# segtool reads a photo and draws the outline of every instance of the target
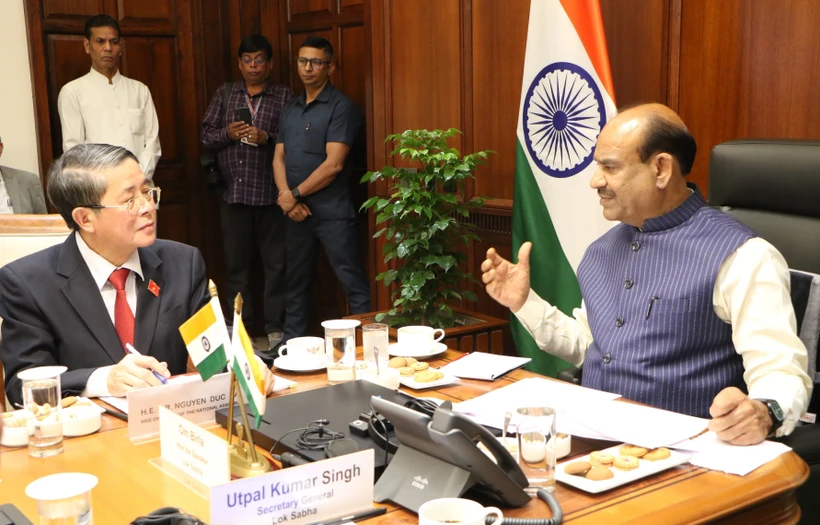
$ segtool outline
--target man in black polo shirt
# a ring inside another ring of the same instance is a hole
[[[282,113],[273,163],[274,179],[279,192],[278,203],[289,219],[286,226],[287,292],[284,340],[306,334],[309,317],[310,286],[315,267],[317,241],[321,242],[328,259],[343,287],[352,313],[370,312],[369,284],[363,268],[357,237],[356,216],[350,184],[350,170],[344,165],[361,129],[361,118],[353,103],[329,82],[329,76],[334,71],[333,48],[329,41],[320,37],[308,37],[301,45],[296,59],[299,75],[306,90],[292,101]]]

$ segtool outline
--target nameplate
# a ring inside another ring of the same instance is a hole
[[[243,479],[212,487],[210,496],[212,525],[229,525],[239,523],[253,525],[286,523],[292,525],[331,520],[372,508],[374,479],[374,451],[370,449],[355,453],[304,465],[275,471],[265,475]]]
[[[157,438],[159,434],[159,407],[164,407],[193,423],[202,426],[215,425],[215,411],[228,406],[230,374],[224,373],[212,377],[205,383],[197,374],[181,381],[177,379],[170,384],[132,391],[127,394],[129,419],[128,424],[129,438],[134,444]]]
[[[160,447],[162,460],[174,466],[194,480],[208,487],[230,482],[230,464],[228,446],[226,441],[197,425],[176,414],[167,408],[160,406],[159,411]]]

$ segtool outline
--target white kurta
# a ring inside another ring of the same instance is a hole
[[[92,68],[89,73],[68,83],[61,89],[58,100],[58,106],[61,122],[63,141],[63,152],[81,143],[103,143],[125,147],[136,156],[145,175],[151,179],[161,155],[159,136],[159,126],[155,107],[148,87],[144,84],[116,73],[110,83],[108,78]]]

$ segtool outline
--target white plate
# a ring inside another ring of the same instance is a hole
[[[690,454],[670,449],[671,456],[663,460],[652,461],[639,459],[639,468],[629,471],[622,471],[610,466],[614,475],[611,479],[596,481],[580,476],[566,474],[563,468],[569,463],[580,461],[589,461],[589,455],[579,457],[560,463],[556,466],[556,480],[580,489],[590,493],[598,493],[603,492],[685,463],[689,461]],[[621,445],[602,450],[616,457],[620,456],[619,449]]]
[[[281,356],[276,358],[273,363],[275,367],[286,371],[297,372],[309,372],[313,371],[324,370],[326,366],[323,360],[317,360],[301,361],[289,358],[288,356]]]
[[[400,376],[400,383],[405,386],[414,389],[419,390],[439,387],[456,383],[460,381],[457,377],[446,374],[444,374],[444,377],[436,381],[428,382],[421,382],[415,381],[414,376]],[[428,370],[439,370],[432,368],[428,368]]]
[[[426,359],[440,354],[446,351],[448,347],[443,343],[437,342],[432,344],[428,351],[422,351],[415,347],[411,347],[397,343],[390,344],[388,349],[389,355],[401,357],[413,357],[419,359]]]

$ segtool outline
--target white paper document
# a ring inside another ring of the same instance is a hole
[[[484,380],[492,381],[504,375],[509,372],[525,365],[531,361],[531,358],[527,358],[511,356],[492,354],[484,352],[473,352],[450,363],[440,368],[443,373],[461,378]]]
[[[608,437],[589,427],[583,417],[587,407],[609,402],[621,396],[612,393],[586,388],[563,382],[539,378],[528,378],[470,400],[455,405],[454,409],[458,412],[464,414],[481,424],[497,428],[502,428],[505,412],[510,411],[512,415],[511,428],[515,428],[517,424],[517,408],[541,406],[555,408],[557,413],[556,422],[558,432],[595,439],[608,439]]]
[[[695,448],[698,452],[691,457],[690,462],[694,465],[701,467],[737,475],[744,476],[792,449],[781,443],[769,441],[764,441],[754,446],[735,446],[719,440],[714,432],[711,431],[691,441],[690,448]]]
[[[128,414],[128,402],[126,397],[100,397],[99,399],[119,410],[124,413]],[[274,375],[275,379],[274,392],[277,392],[288,389],[296,385],[297,383],[288,379]],[[168,384],[180,384],[201,379],[197,373],[193,373],[174,377],[168,380]]]

